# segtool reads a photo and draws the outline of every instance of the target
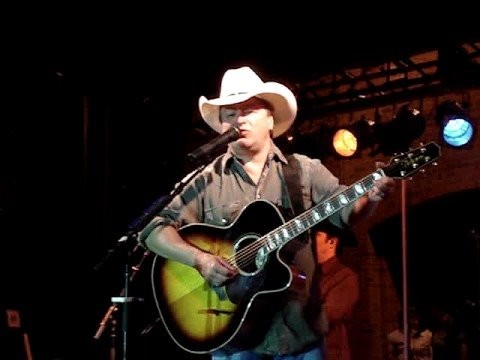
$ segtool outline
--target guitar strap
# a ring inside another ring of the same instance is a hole
[[[301,190],[301,179],[302,169],[300,163],[292,153],[286,156],[288,163],[283,167],[283,171],[286,183],[287,193],[293,213],[293,215],[299,214],[305,210]]]
[[[302,194],[302,176],[304,176],[300,163],[292,153],[286,156],[288,161],[287,165],[283,166],[283,170],[286,186],[287,197],[289,200],[292,213],[292,217],[293,217],[305,211],[305,207]],[[308,242],[307,236],[306,234],[302,234],[299,239],[304,244]]]
[[[288,164],[283,167],[283,171],[286,184],[286,190],[290,203],[291,208],[293,213],[298,215],[305,211],[309,207],[309,203],[305,204],[302,192],[302,185],[307,186],[311,186],[308,172],[305,172],[297,158],[292,153],[286,156]],[[293,263],[303,263],[303,268],[302,272],[306,277],[306,284],[303,284],[303,281],[299,283],[301,285],[293,286],[294,290],[304,288],[309,290],[312,283],[313,274],[315,270],[315,261],[311,241],[310,242],[311,235],[310,231],[306,231],[291,242],[291,247],[284,252],[286,259],[289,255]]]

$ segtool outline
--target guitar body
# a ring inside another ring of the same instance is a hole
[[[183,239],[204,251],[223,256],[237,266],[239,273],[232,282],[221,288],[211,287],[194,268],[156,255],[153,263],[152,280],[155,300],[167,330],[175,342],[185,350],[195,353],[204,353],[213,351],[228,343],[232,346],[251,347],[259,343],[262,339],[274,314],[281,303],[277,297],[281,291],[287,289],[292,281],[292,271],[281,258],[278,250],[265,256],[257,253],[255,243],[260,237],[283,224],[283,218],[275,206],[263,199],[248,204],[233,223],[227,227],[222,227],[205,224],[190,224],[178,230]]]

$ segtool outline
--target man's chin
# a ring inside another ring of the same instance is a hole
[[[238,146],[242,147],[243,148],[248,148],[253,145],[253,142],[247,138],[239,138],[237,141]]]

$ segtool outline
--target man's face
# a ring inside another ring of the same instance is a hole
[[[317,231],[315,234],[315,242],[317,257],[322,262],[327,260],[335,255],[336,247],[338,242],[338,238],[330,236],[326,232],[322,231]]]
[[[247,148],[257,143],[262,142],[270,138],[270,134],[273,128],[274,122],[270,105],[265,101],[259,98],[253,97],[241,103],[231,105],[227,105],[220,108],[220,118],[222,125],[222,131],[225,132],[233,126],[237,127],[240,132],[240,136],[239,143]]]

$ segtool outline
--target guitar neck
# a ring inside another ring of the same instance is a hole
[[[290,220],[278,228],[268,233],[258,240],[264,244],[264,248],[267,253],[273,252],[290,241],[343,208],[352,203],[364,195],[374,186],[374,181],[386,175],[381,168],[351,185],[343,191],[327,200],[316,205]]]

